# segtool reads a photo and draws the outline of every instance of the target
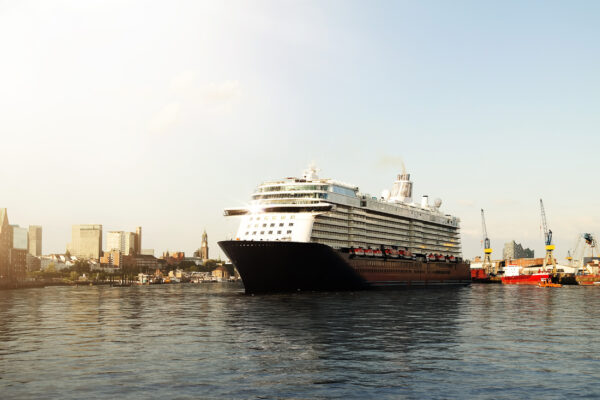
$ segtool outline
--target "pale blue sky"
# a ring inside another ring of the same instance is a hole
[[[403,158],[415,182],[415,193],[443,198],[445,211],[462,217],[464,255],[471,258],[481,252],[479,209],[485,207],[492,246],[498,255],[505,241],[515,239],[543,254],[543,240],[540,231],[539,198],[543,196],[560,257],[573,245],[578,231],[600,232],[597,155],[600,148],[600,53],[599,2],[583,1],[484,2],[480,1],[365,2],[335,1],[209,2],[85,1],[0,1],[0,134],[3,142],[0,160],[0,206],[8,207],[10,223],[44,225],[44,252],[61,252],[70,238],[70,224],[101,223],[106,231],[144,227],[144,248],[192,251],[200,245],[202,229],[208,230],[212,251],[217,249],[216,241],[234,234],[238,223],[222,218],[222,209],[246,201],[255,186],[263,180],[298,174],[313,159],[322,170],[322,175],[353,183],[376,195],[391,184]]]

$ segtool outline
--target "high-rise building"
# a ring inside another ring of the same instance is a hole
[[[201,257],[204,261],[209,259],[209,251],[207,235],[206,231],[205,229],[202,236],[201,247]]]
[[[0,280],[7,279],[11,279],[10,268],[10,251],[12,247],[13,236],[12,232],[12,228],[9,223],[8,219],[7,210],[6,208],[0,208]]]
[[[107,233],[107,251],[120,251],[124,255],[130,255],[139,254],[137,247],[139,244],[138,237],[138,233],[119,231],[111,231]]]
[[[42,255],[42,227],[40,226],[30,225],[28,234],[29,246],[29,254],[37,257]]]
[[[12,248],[17,249],[24,250],[28,250],[28,229],[17,225],[12,225],[13,237],[13,244]]]
[[[138,255],[142,254],[142,228],[141,226],[136,228],[135,239],[135,246],[134,251],[136,255]]]
[[[522,245],[517,243],[513,240],[513,241],[506,243],[503,250],[503,258],[506,260],[512,259],[529,258],[534,258],[534,251],[528,248],[524,249]]]
[[[87,225],[72,225],[72,240],[68,247],[68,249],[71,255],[79,258],[94,259],[99,259],[102,253],[102,225],[85,224]]]

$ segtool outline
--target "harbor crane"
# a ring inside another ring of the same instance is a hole
[[[488,275],[491,273],[492,269],[491,255],[492,251],[490,243],[490,239],[488,237],[487,231],[484,214],[484,210],[481,208],[482,230],[483,236],[484,254],[484,258],[482,266],[484,270]],[[498,274],[496,268],[494,270],[494,275]]]
[[[571,266],[580,270],[584,273],[592,273],[588,266],[585,265],[584,261],[586,249],[590,249],[592,259],[594,258],[594,254],[595,250],[598,251],[599,245],[595,235],[591,233],[583,233],[578,235],[575,247],[571,254],[572,258]]]
[[[552,230],[548,229],[544,207],[542,199],[540,199],[541,214],[543,231],[544,231],[546,253],[543,265],[545,271],[548,264],[552,264],[552,276],[556,278],[557,272],[557,267],[556,262],[553,256],[553,252],[555,247],[552,243]]]

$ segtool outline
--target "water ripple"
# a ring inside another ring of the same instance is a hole
[[[246,297],[239,285],[170,285],[122,288],[96,287],[73,288],[63,287],[0,292],[0,392],[3,398],[214,398],[360,399],[435,398],[587,398],[600,396],[597,380],[600,363],[600,338],[597,333],[600,302],[597,289],[576,287],[553,290],[525,287],[484,285],[461,288],[344,293],[308,293]]]

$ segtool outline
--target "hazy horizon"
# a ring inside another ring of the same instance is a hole
[[[482,254],[480,208],[484,209],[495,259],[500,257],[504,243],[513,239],[543,256],[539,201],[542,197],[561,262],[581,232],[600,233],[600,191],[593,162],[600,146],[600,77],[600,29],[596,21],[600,4],[592,1],[560,2],[414,2],[302,1],[145,2],[135,1],[0,1],[0,129],[3,146],[0,158],[0,207],[7,207],[10,224],[43,226],[43,253],[64,252],[74,224],[103,224],[103,231],[143,229],[143,248],[154,248],[157,256],[166,250],[192,252],[199,247],[202,233],[206,228],[212,257],[224,256],[215,242],[235,235],[237,221],[223,218],[223,208],[247,203],[254,188],[262,181],[298,175],[313,160],[323,176],[349,182],[374,195],[391,186],[403,160],[413,180],[415,201],[423,194],[443,199],[442,211],[461,217],[463,253],[468,259]]]

